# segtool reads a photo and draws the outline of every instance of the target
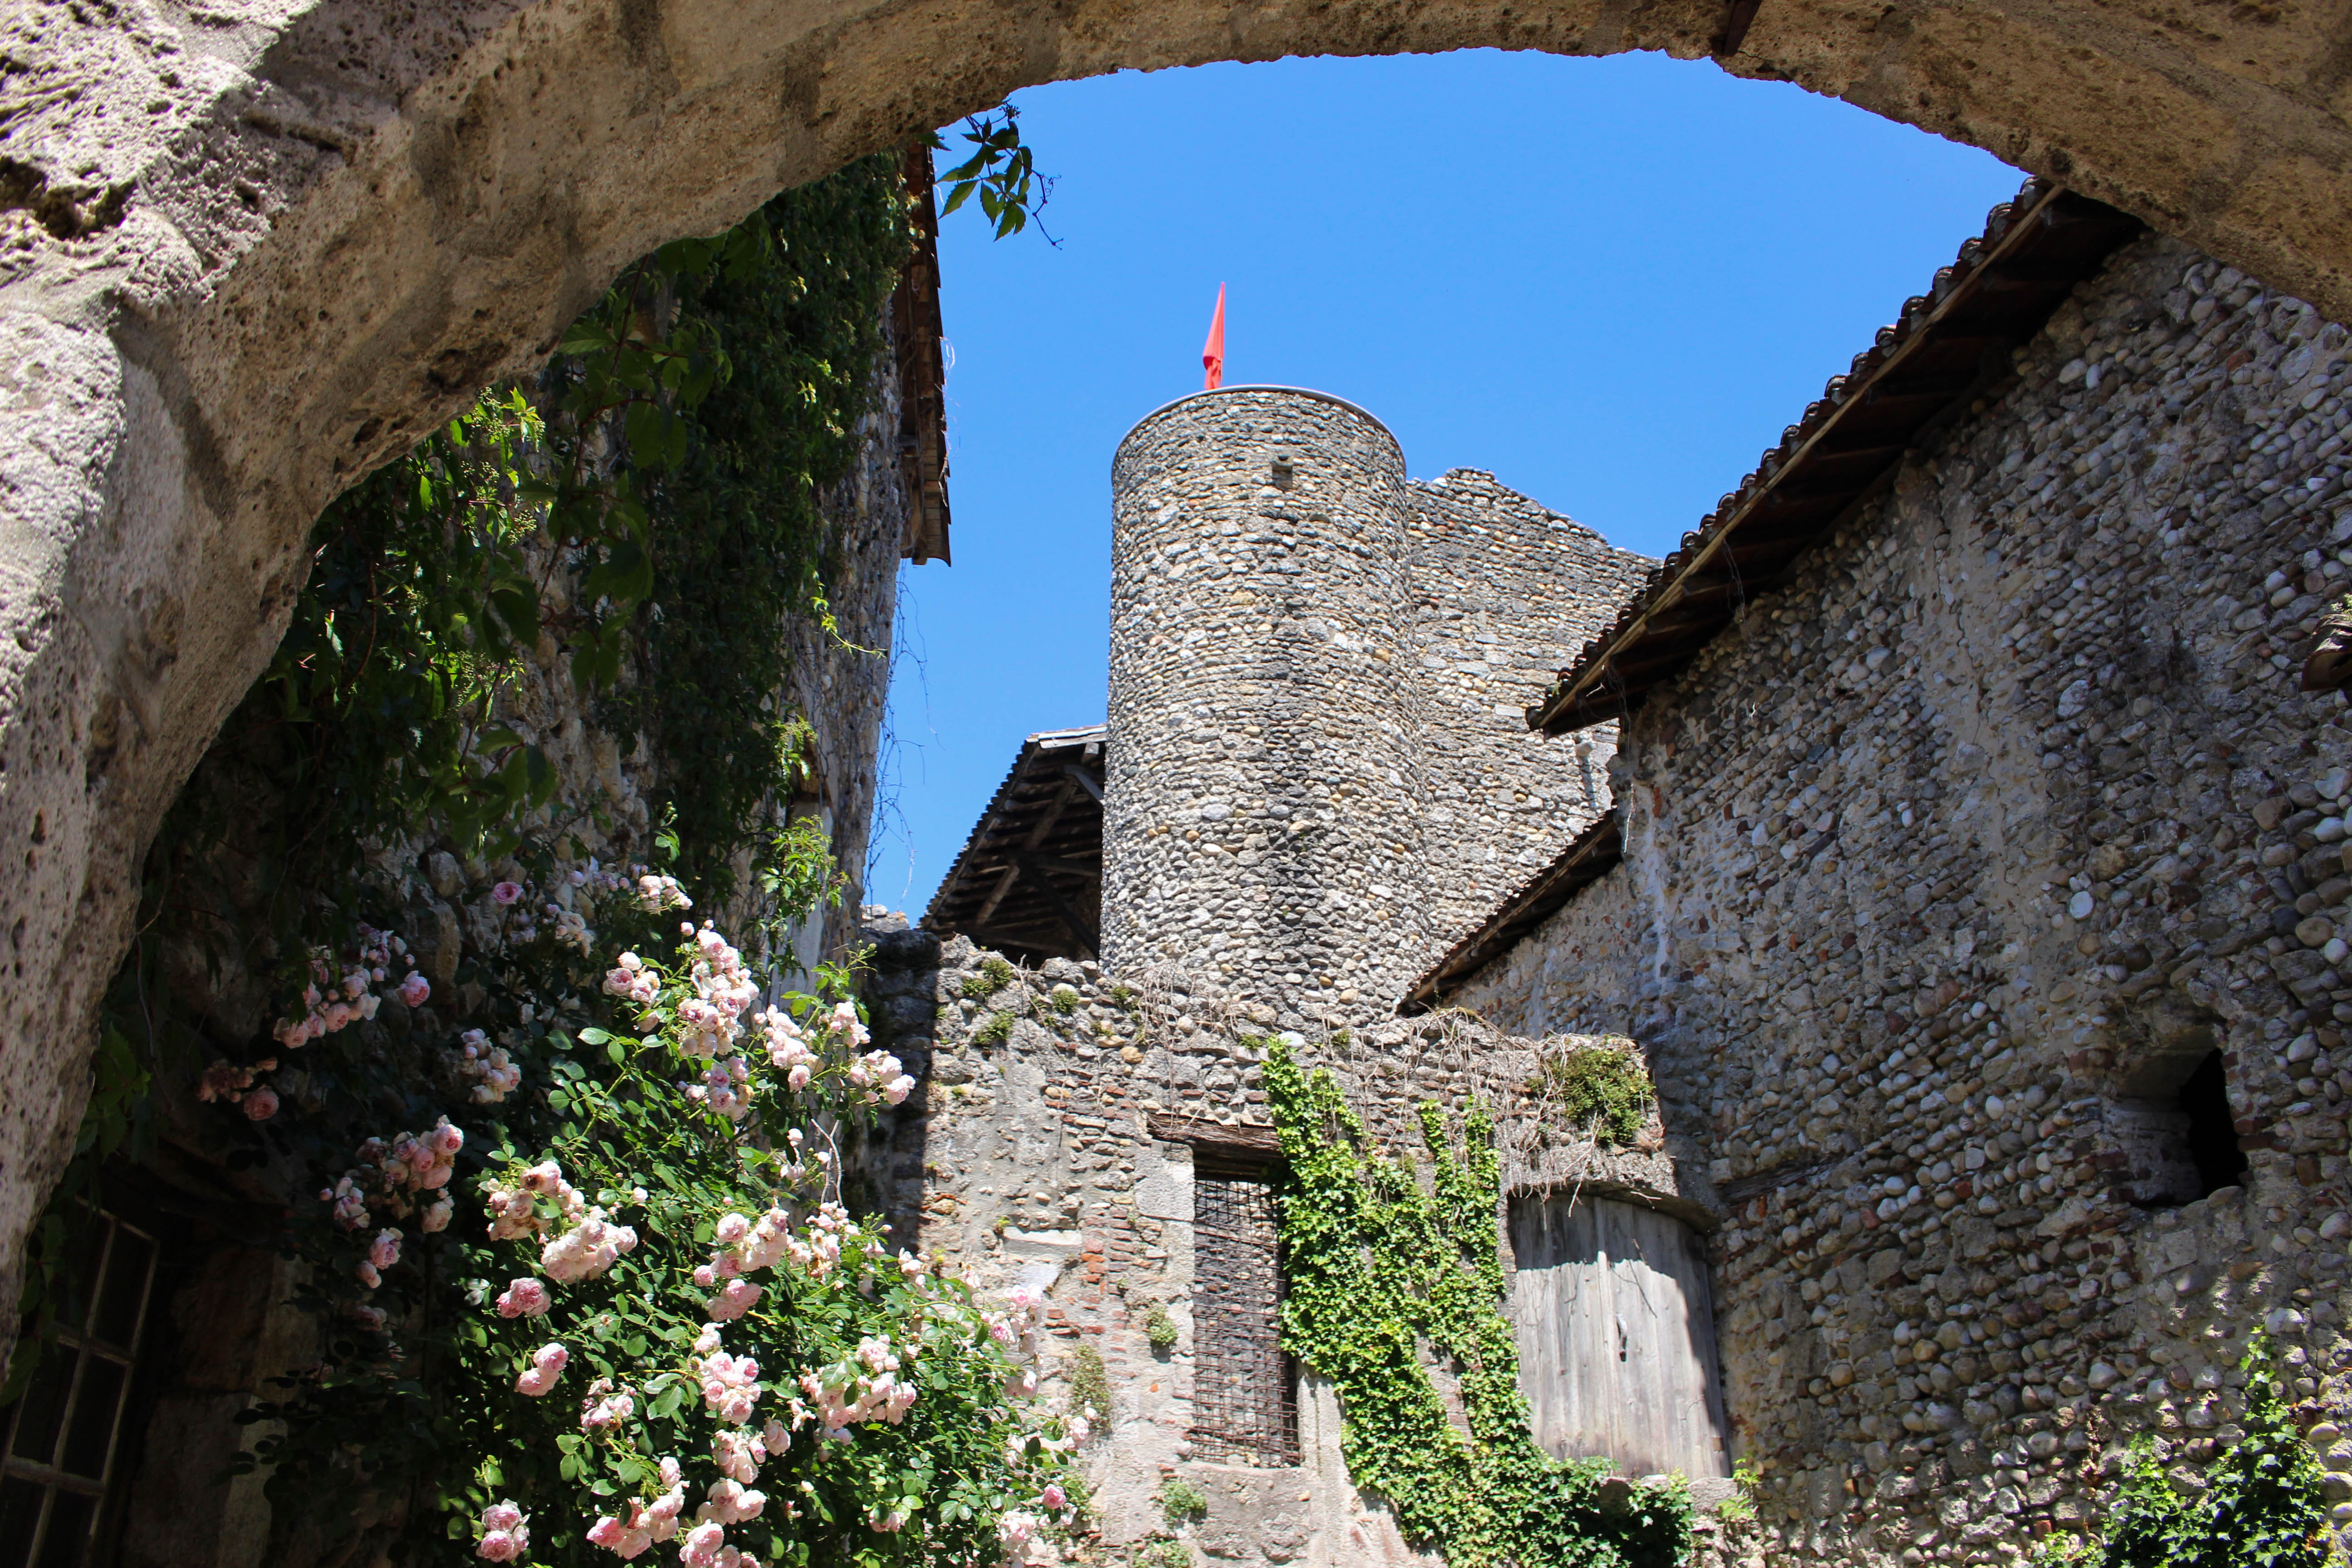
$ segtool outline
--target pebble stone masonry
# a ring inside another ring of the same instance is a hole
[[[1846,1563],[2009,1562],[2040,1533],[2095,1520],[2137,1435],[2153,1436],[2183,1488],[2240,1434],[2247,1336],[2266,1327],[2326,1480],[2340,1540],[2352,1543],[2352,1341],[2347,1341],[2352,1035],[2352,714],[2342,693],[2298,689],[2316,620],[2352,584],[2352,339],[2309,307],[2168,239],[2123,249],[2016,355],[2017,385],[1908,461],[1891,485],[1634,714],[1616,763],[1627,857],[1455,998],[1506,1032],[1622,1028],[1649,1050],[1669,1130],[1706,1162],[1727,1220],[1712,1238],[1727,1393],[1742,1452],[1759,1467],[1769,1557]],[[2219,1184],[2189,1166],[2175,1096],[2216,1050],[2242,1173]]]
[[[1393,436],[1371,416],[1334,397],[1293,389],[1238,387],[1189,396],[1144,418],[1115,456],[1111,669],[1105,840],[1105,962],[1116,972],[1168,963],[1208,966],[1262,994],[1345,1006],[1397,991],[1430,940],[1423,915],[1416,689],[1401,663],[1412,647],[1404,460]]]
[[[2013,374],[1909,454],[1886,482],[1611,733],[1542,739],[1493,713],[1530,675],[1488,645],[1570,651],[1643,564],[1468,470],[1417,484],[1370,416],[1317,394],[1244,388],[1186,399],[1144,420],[1117,458],[1106,962],[1031,977],[951,942],[877,986],[886,1021],[939,1086],[879,1154],[910,1224],[995,1279],[1050,1278],[1056,1331],[1108,1358],[1114,1435],[1089,1468],[1129,1541],[1155,1479],[1181,1467],[1216,1500],[1192,1541],[1226,1564],[1402,1562],[1402,1547],[1332,1475],[1328,1394],[1304,1389],[1305,1475],[1207,1464],[1187,1448],[1189,1346],[1158,1363],[1139,1327],[1158,1305],[1188,1323],[1197,1258],[1167,1110],[1238,1129],[1265,1121],[1258,1036],[1287,1029],[1379,1128],[1423,1098],[1495,1097],[1515,1148],[1554,1130],[1524,1091],[1536,1057],[1592,1036],[1632,1036],[1660,1087],[1650,1171],[1579,1169],[1572,1184],[1661,1207],[1705,1235],[1733,1451],[1753,1467],[1754,1520],[1711,1519],[1699,1563],[2022,1564],[2041,1541],[2096,1521],[2144,1436],[2186,1491],[2241,1434],[2248,1339],[2266,1330],[2305,1438],[2320,1456],[2339,1546],[2352,1545],[2352,705],[2299,686],[2319,618],[2352,589],[2352,334],[2176,239],[2127,243],[2011,357]],[[1424,939],[1459,936],[1453,910],[1515,883],[1488,850],[1542,855],[1603,808],[1618,813],[1625,858],[1424,1019],[1384,1020]],[[1558,1172],[1505,1161],[1513,1197],[1566,1191]]]
[[[1112,634],[1105,842],[1105,962],[1114,973],[1171,963],[1278,1005],[1283,1025],[1383,1015],[1438,949],[1548,858],[1603,808],[1610,731],[1557,742],[1528,737],[1519,712],[1652,564],[1469,468],[1410,482],[1394,437],[1364,410],[1319,392],[1235,386],[1181,399],[1139,421],[1115,457]]]

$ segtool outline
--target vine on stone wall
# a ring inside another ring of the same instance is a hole
[[[2292,1421],[2269,1356],[2267,1336],[2256,1331],[2242,1364],[2247,1372],[2243,1437],[2230,1445],[2204,1473],[2205,1489],[2189,1498],[2174,1489],[2147,1437],[2136,1447],[2130,1471],[2112,1510],[2102,1560],[2105,1568],[2320,1568],[2330,1560],[2330,1527],[2322,1471]]]
[[[804,753],[795,715],[776,701],[789,676],[793,647],[780,628],[799,615],[832,627],[827,583],[838,580],[843,540],[831,536],[823,499],[850,470],[882,343],[880,313],[912,248],[913,232],[899,159],[879,153],[772,200],[740,229],[751,242],[719,248],[722,262],[670,272],[678,331],[723,346],[730,371],[722,395],[708,397],[678,422],[669,465],[645,487],[651,542],[651,600],[660,610],[640,625],[649,677],[613,696],[604,716],[625,739],[648,732],[666,764],[661,790],[685,855],[677,874],[723,900],[734,891],[728,857],[750,845],[756,873],[767,868],[770,813],[792,790]]]
[[[1685,1484],[1629,1485],[1612,1479],[1607,1459],[1554,1460],[1533,1439],[1528,1404],[1518,1386],[1515,1332],[1504,1314],[1497,1217],[1501,1190],[1490,1115],[1482,1104],[1470,1107],[1457,1145],[1441,1109],[1425,1103],[1420,1120],[1433,1168],[1426,1189],[1409,1163],[1370,1152],[1364,1127],[1327,1070],[1305,1073],[1281,1041],[1268,1041],[1265,1078],[1288,1170],[1280,1219],[1287,1295],[1281,1316],[1285,1346],[1336,1387],[1343,1419],[1343,1455],[1356,1486],[1386,1500],[1409,1544],[1439,1551],[1460,1568],[1536,1563],[1612,1568],[1673,1568],[1690,1547],[1692,1507]],[[1422,1356],[1424,1346],[1456,1373],[1466,1435],[1453,1425]]]

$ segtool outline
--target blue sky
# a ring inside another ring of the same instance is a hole
[[[1029,731],[1099,721],[1106,710],[1110,454],[1137,418],[1201,385],[1200,351],[1219,282],[1228,286],[1227,380],[1317,386],[1366,405],[1397,433],[1414,477],[1475,467],[1630,548],[1662,554],[1738,479],[2022,178],[1990,156],[1781,84],[1737,81],[1709,65],[1643,55],[1578,60],[1486,51],[1441,57],[1306,60],[1119,75],[1019,94],[1026,138],[1056,184],[1043,219],[1058,249],[1033,233],[993,242],[972,207],[946,220],[941,244],[955,565],[908,569],[868,899],[919,914]]]

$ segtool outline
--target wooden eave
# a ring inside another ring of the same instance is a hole
[[[916,244],[889,303],[895,331],[900,405],[898,458],[908,510],[900,555],[919,564],[931,560],[950,563],[944,384],[945,363],[931,151],[919,142],[907,151],[904,166]]]
[[[2076,285],[2096,274],[2115,250],[2139,235],[2143,226],[2131,216],[2037,178],[1990,216],[1983,236],[1962,246],[1956,263],[1937,272],[1930,293],[1907,301],[1901,314],[1762,458],[1758,468],[1662,563],[1609,629],[1589,643],[1528,717],[1530,727],[1553,735],[1629,716],[1653,689],[1672,680],[1755,595],[1783,584],[1804,553],[1895,470],[1906,453],[1983,399],[2005,390],[2013,376],[2011,351],[2028,342]]]
[[[963,934],[981,945],[1027,958],[1098,956],[1100,918],[1105,729],[1098,727],[1032,734],[934,896],[922,924],[942,935]]]
[[[1499,957],[1569,902],[1580,891],[1622,862],[1622,847],[1618,817],[1607,813],[1574,839],[1553,862],[1508,899],[1488,919],[1445,954],[1409,989],[1398,1010],[1404,1016],[1423,1013],[1439,1005],[1492,961]]]

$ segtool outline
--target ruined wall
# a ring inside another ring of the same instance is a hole
[[[2159,1433],[2184,1484],[2233,1434],[2246,1333],[2267,1322],[2307,1419],[2347,1412],[2346,1085],[2352,992],[2344,835],[2352,757],[2345,700],[2296,689],[2314,617],[2352,584],[2347,336],[2314,312],[2170,240],[2125,249],[2018,358],[2015,387],[1947,435],[1634,717],[1617,763],[1627,858],[1458,998],[1506,1030],[1628,1028],[1652,1053],[1672,1130],[1691,1139],[1734,1216],[1714,1243],[1729,1411],[1783,1548],[1853,1562],[1978,1559],[2093,1510],[2134,1433]],[[2218,1045],[2246,1172],[2200,1201],[2165,1122],[2184,1073]],[[2336,1478],[2338,1524],[2352,1523],[2352,1475]]]
[[[855,1157],[865,1204],[889,1215],[898,1236],[966,1268],[983,1291],[1026,1284],[1046,1295],[1044,1396],[1056,1406],[1070,1398],[1083,1345],[1101,1355],[1113,1409],[1083,1454],[1099,1545],[1130,1547],[1167,1525],[1156,1496],[1166,1479],[1181,1474],[1210,1498],[1208,1517],[1178,1531],[1217,1562],[1244,1568],[1297,1562],[1358,1567],[1431,1562],[1406,1551],[1385,1510],[1357,1495],[1339,1459],[1337,1397],[1309,1369],[1301,1381],[1298,1466],[1241,1465],[1203,1458],[1192,1443],[1196,1268],[1192,1146],[1154,1137],[1150,1118],[1160,1113],[1271,1132],[1262,1065],[1276,1008],[1169,970],[1121,975],[1059,958],[1024,971],[958,937],[906,930],[903,917],[868,910],[875,970],[866,993],[877,1037],[922,1084]],[[1549,1125],[1523,1091],[1543,1042],[1513,1039],[1458,1016],[1287,1037],[1304,1065],[1331,1067],[1375,1137],[1394,1152],[1421,1147],[1416,1106],[1432,1100],[1456,1112],[1476,1093],[1500,1107],[1506,1191],[1607,1192],[1710,1225],[1715,1198],[1686,1148],[1654,1133],[1634,1149],[1602,1150]],[[1174,1346],[1155,1351],[1146,1326],[1158,1308],[1180,1329]]]

